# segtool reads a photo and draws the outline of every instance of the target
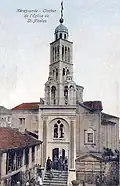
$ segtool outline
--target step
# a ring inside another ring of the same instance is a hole
[[[68,176],[68,173],[62,172],[51,172],[55,175],[59,175],[60,174],[66,176]],[[46,171],[45,175],[49,175],[51,173],[47,172]]]
[[[58,174],[54,174],[53,172],[53,177],[58,177],[67,178],[68,176],[69,175]],[[49,174],[45,174],[44,177],[49,177]]]
[[[44,180],[44,183],[48,182],[55,183],[66,183],[68,181],[66,180],[55,180],[51,179],[53,180]]]
[[[51,178],[53,179],[48,178],[46,179],[45,177],[44,181],[49,181],[49,180],[53,181],[51,180],[58,182],[56,181],[60,181],[63,182],[64,180],[64,182],[68,180],[66,179],[62,179],[58,178],[60,179],[56,178]]]
[[[46,183],[42,185],[44,186],[67,186],[67,184],[63,183],[65,184],[57,183],[59,184],[55,183],[48,183],[46,184]]]

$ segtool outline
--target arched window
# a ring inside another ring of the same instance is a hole
[[[63,68],[63,77],[65,74],[65,68]]]
[[[70,85],[70,89],[74,89],[74,86],[72,85]]]
[[[56,88],[57,87],[53,86],[51,88],[51,98],[53,102],[53,104],[56,104]]]
[[[64,133],[63,128],[63,124],[60,124],[60,138],[64,138]]]
[[[57,57],[59,61],[59,46],[57,46]]]
[[[55,74],[55,70],[53,70],[53,78]]]
[[[58,78],[58,69],[56,69],[56,81]]]
[[[64,60],[64,46],[62,46],[62,60]]]
[[[64,94],[65,104],[68,104],[68,86],[65,86],[64,90]]]
[[[66,75],[68,75],[70,73],[68,69],[67,70]]]
[[[66,39],[66,34],[64,34],[64,39]]]
[[[68,62],[70,62],[70,48],[68,48]]]
[[[58,138],[58,124],[55,124],[54,127],[54,138]]]
[[[65,61],[67,61],[67,47],[65,47]]]
[[[53,61],[54,63],[54,48],[53,46],[52,53]]]
[[[56,60],[57,54],[56,47],[55,48],[55,62]]]
[[[58,34],[56,34],[56,41],[58,38]]]
[[[60,33],[60,39],[62,39],[62,33]]]

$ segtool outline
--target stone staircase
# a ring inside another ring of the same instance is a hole
[[[68,174],[68,172],[66,171],[52,170],[53,177],[51,178],[49,178],[49,172],[46,171],[44,177],[43,186],[67,186]]]

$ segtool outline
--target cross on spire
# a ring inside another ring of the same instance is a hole
[[[61,17],[59,21],[61,23],[65,22],[64,21],[63,16],[63,8],[64,10],[63,5],[63,1],[61,1]]]

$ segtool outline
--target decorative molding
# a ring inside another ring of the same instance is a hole
[[[76,115],[74,116],[68,116],[69,120],[74,121],[76,120]]]
[[[43,121],[44,120],[48,120],[48,116],[42,116]]]

